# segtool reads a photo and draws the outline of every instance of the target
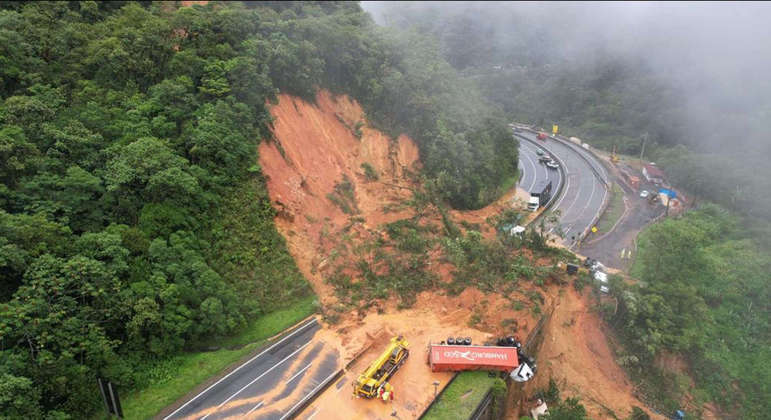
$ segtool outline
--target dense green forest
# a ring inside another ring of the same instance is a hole
[[[646,391],[657,396],[670,410],[677,406],[677,398],[690,389],[676,376],[682,372],[664,372],[659,375],[652,374],[649,367],[661,352],[680,353],[688,361],[698,385],[697,398],[715,401],[733,413],[740,413],[740,418],[761,418],[771,410],[769,396],[771,380],[771,349],[768,344],[771,339],[771,325],[768,317],[771,294],[768,274],[771,270],[771,257],[758,246],[730,213],[714,205],[705,205],[676,219],[668,219],[651,227],[639,237],[639,253],[631,273],[641,282],[629,288],[619,281],[611,288],[619,299],[620,305],[611,322],[631,345],[631,354],[637,357],[622,357],[626,365],[643,376]]]
[[[243,329],[251,320],[311,293],[273,224],[273,213],[255,153],[258,141],[271,138],[269,105],[281,91],[312,99],[317,88],[350,94],[363,104],[372,123],[394,134],[405,132],[417,139],[425,165],[424,174],[450,204],[462,208],[478,207],[498,196],[501,186],[516,174],[517,147],[505,125],[470,83],[463,81],[424,38],[391,34],[376,27],[356,3],[224,3],[178,8],[171,2],[0,2],[0,278],[0,418],[81,418],[101,406],[94,378],[104,374],[126,390],[141,386],[147,365]]]
[[[513,120],[548,127],[555,122],[565,134],[579,136],[592,145],[609,150],[615,145],[623,153],[639,156],[646,132],[645,157],[664,168],[672,185],[695,195],[698,209],[676,220],[667,220],[646,230],[639,239],[639,253],[632,274],[641,281],[631,288],[617,281],[612,289],[620,301],[619,312],[609,318],[629,347],[620,361],[640,379],[643,389],[660,409],[673,409],[680,403],[678,399],[691,390],[682,375],[653,368],[663,354],[683,355],[696,382],[695,402],[716,401],[735,418],[763,418],[771,409],[768,404],[771,331],[768,324],[771,239],[771,176],[767,162],[771,149],[768,139],[770,102],[764,86],[731,101],[715,93],[718,89],[697,77],[697,67],[683,59],[671,62],[669,72],[695,76],[679,79],[663,75],[656,51],[646,50],[640,56],[615,45],[624,41],[608,17],[622,17],[602,7],[540,5],[492,5],[461,3],[446,8],[433,4],[386,3],[372,9],[384,26],[416,31],[435,39],[447,61]],[[693,62],[711,65],[710,57],[701,57]],[[611,33],[608,45],[601,42],[603,32]]]

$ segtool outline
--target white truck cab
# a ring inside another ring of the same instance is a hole
[[[529,199],[528,204],[528,210],[529,210],[533,212],[537,211],[540,206],[540,201],[539,197],[535,196],[531,196]]]

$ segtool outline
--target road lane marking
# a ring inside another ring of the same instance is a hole
[[[567,213],[574,207],[577,202],[578,198],[582,195],[577,193],[574,199],[571,204],[565,211],[564,216],[567,217]],[[579,182],[579,187],[578,192],[579,192],[583,191]],[[574,222],[577,221],[578,217],[577,217],[573,219]],[[592,184],[594,187],[594,180],[592,180]],[[592,172],[592,178],[594,178],[594,174]],[[591,169],[588,170],[591,172]]]
[[[562,194],[559,201],[552,207],[552,209],[557,208],[558,208],[560,204],[561,204],[567,194],[567,191],[569,191],[570,185],[570,172],[568,167],[565,161],[563,159],[563,165],[565,168],[564,173],[565,171],[566,184],[565,189],[565,193]]]
[[[525,157],[530,164],[533,169],[533,180],[530,186],[529,188],[528,186],[527,192],[531,192],[536,182],[537,176],[537,170],[535,165],[532,160],[528,154],[524,154]]]
[[[253,361],[283,342],[307,327],[308,326],[317,323],[317,319],[313,317],[313,319],[297,329],[262,352],[247,361],[207,388],[185,403],[173,412],[164,418],[163,420],[167,420],[195,400],[223,381],[246,365]]]
[[[257,381],[277,367],[312,343],[309,341],[299,348],[264,372],[256,378],[243,387],[233,394],[220,404],[217,407],[218,410],[220,408],[231,400],[245,389]],[[203,420],[213,413],[217,411],[216,410],[199,419]]]
[[[256,405],[243,416],[247,416],[255,410],[260,407],[264,404],[264,401],[261,401]]]
[[[305,419],[307,420],[311,420],[319,411],[319,409],[318,406],[310,416]]]
[[[309,363],[309,364],[299,371],[294,375],[287,381],[286,380],[285,384],[288,384],[294,380],[297,376],[301,374],[309,368],[312,364],[313,363]]]
[[[544,165],[539,164],[535,166],[535,161],[528,154],[528,159],[531,164],[534,168],[534,178],[530,188],[531,189],[534,187],[539,177],[538,174],[538,168],[542,169],[547,179],[549,174],[547,170]],[[537,153],[531,148],[535,147],[530,143],[529,142],[525,143],[526,147],[525,148],[531,153],[532,157],[536,159]],[[522,145],[523,143],[519,143]]]
[[[597,186],[598,182],[592,182],[592,188],[591,193],[589,198],[586,202],[586,205],[581,209],[581,213],[579,214],[583,214],[586,209],[589,205],[590,204],[596,189],[596,184]],[[589,220],[589,224],[586,226],[588,227],[591,225],[593,220],[596,213],[592,215],[592,219]],[[576,220],[577,221],[578,217]]]
[[[317,387],[316,387],[302,399],[291,408],[287,413],[282,416],[279,420],[284,420],[289,417],[287,416],[291,413],[299,406],[305,402],[309,398],[315,395],[319,388],[326,384],[325,383],[338,374],[338,371],[335,371],[328,377],[319,383]]]

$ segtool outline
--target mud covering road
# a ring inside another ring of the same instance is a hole
[[[315,337],[320,328],[319,322],[314,318],[309,320],[186,402],[169,415],[163,420],[180,419],[221,419],[225,418],[280,419],[284,416],[304,398],[315,390],[324,380],[339,370],[339,355],[335,348],[327,346],[325,342]]]

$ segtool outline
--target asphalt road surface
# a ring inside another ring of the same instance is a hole
[[[327,348],[324,342],[313,338],[320,327],[318,321],[314,318],[302,324],[237,368],[183,404],[164,419],[209,419],[238,418],[282,420],[312,394],[318,391],[325,380],[336,374],[339,368],[339,355],[336,350]]]
[[[523,171],[523,178],[520,186],[527,189],[527,182],[533,182],[528,172],[534,173],[536,178],[543,177],[542,173],[538,168],[534,169],[530,166],[528,159],[529,148],[534,148],[533,143],[543,145],[542,147],[555,155],[562,161],[565,178],[565,184],[562,193],[552,207],[551,211],[560,210],[560,226],[564,235],[562,241],[564,245],[570,246],[579,238],[580,234],[590,227],[593,220],[600,210],[604,199],[608,192],[600,176],[608,177],[603,168],[588,152],[579,150],[561,141],[550,138],[544,142],[537,140],[535,134],[525,131],[516,133],[520,138],[521,163]],[[534,163],[538,165],[537,156]],[[586,162],[585,157],[592,163]]]
[[[625,211],[613,231],[591,240],[583,242],[579,251],[584,255],[599,260],[606,266],[624,270],[628,270],[632,261],[631,254],[635,247],[634,241],[640,231],[664,212],[665,208],[660,203],[654,204],[649,203],[647,199],[640,198],[638,192],[632,190],[615,176],[613,178],[617,184],[623,188],[625,197]],[[642,188],[651,191],[656,191],[655,186],[644,184]],[[622,259],[621,255],[622,250],[630,254]]]
[[[552,180],[553,186],[553,191],[557,191],[561,180],[560,172],[557,170],[548,169],[545,164],[538,162],[538,156],[536,150],[540,147],[525,140],[520,139],[519,156],[519,166],[522,170],[523,174],[519,184],[521,188],[531,193],[537,182],[544,179],[548,179]]]

